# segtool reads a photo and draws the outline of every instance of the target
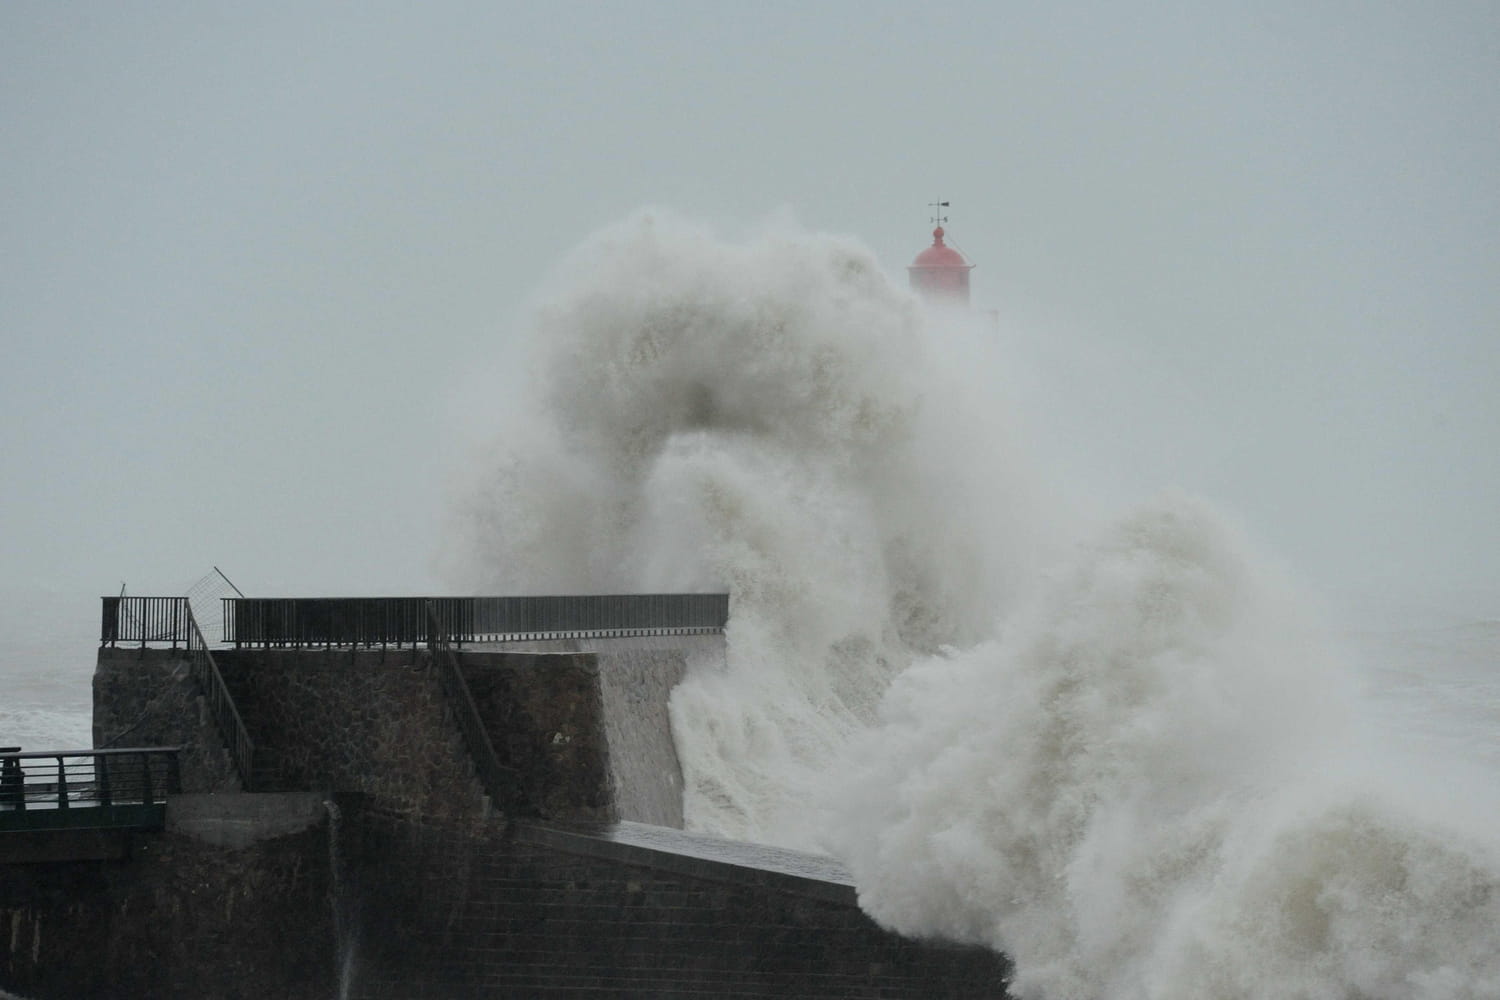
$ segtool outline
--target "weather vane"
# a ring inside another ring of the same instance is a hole
[[[932,223],[939,225],[948,221],[948,218],[942,214],[942,209],[949,207],[949,201],[937,201],[932,203],[928,203],[930,208],[934,208],[934,214],[931,218]]]

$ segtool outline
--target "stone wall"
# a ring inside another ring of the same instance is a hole
[[[484,794],[472,774],[472,765],[425,652],[416,651],[274,650],[226,650],[215,655],[254,744],[257,759],[255,789],[288,790],[317,789],[332,793],[370,796],[392,811],[416,815],[477,818],[485,814]]]
[[[722,639],[708,637],[679,649],[659,649],[661,640],[608,640],[573,650],[464,650],[459,660],[497,753],[515,773],[531,819],[491,816],[426,651],[238,650],[215,654],[258,750],[257,786],[318,792],[268,820],[257,803],[268,795],[187,798],[165,834],[135,836],[136,856],[129,863],[13,866],[0,871],[0,945],[9,944],[0,986],[43,1000],[59,997],[328,997],[346,973],[350,996],[370,1000],[474,1000],[507,997],[693,997],[1002,998],[1007,965],[998,954],[905,941],[878,928],[857,909],[853,888],[827,859],[795,858],[680,832],[680,780],[666,713],[667,698],[684,671],[722,654]],[[102,650],[95,682],[97,732],[131,734],[129,742],[188,745],[195,763],[189,790],[225,788],[212,769],[218,739],[178,655]],[[343,819],[309,826],[326,796]],[[652,822],[624,838],[620,819]]]
[[[529,792],[536,814],[547,818],[601,821],[628,820],[678,828],[682,827],[682,774],[671,730],[668,706],[672,690],[690,670],[722,670],[726,658],[723,635],[604,637],[528,641],[465,650],[461,661],[502,757],[525,774],[540,766],[550,777],[532,781]],[[535,670],[551,671],[566,663],[566,675],[548,679]],[[510,677],[493,670],[521,671]]]
[[[132,834],[130,860],[37,864],[0,864],[0,988],[34,1000],[201,1000],[207,996],[227,1000],[325,1000],[335,994],[336,939],[334,935],[327,822],[308,823],[305,805],[298,805],[300,829],[277,836],[249,838],[230,848],[186,833]],[[223,793],[206,798],[227,802],[246,797]],[[257,808],[263,816],[272,809],[263,801]]]
[[[373,797],[386,809],[414,815],[481,818],[488,810],[470,760],[425,650],[244,650],[217,650],[215,657],[255,747],[255,790],[313,789]],[[501,762],[515,771],[528,814],[563,821],[604,822],[623,819],[680,827],[682,781],[667,714],[669,693],[685,673],[688,652],[662,647],[659,640],[595,640],[603,648],[580,652],[465,650],[459,661]],[[240,782],[181,652],[150,649],[101,649],[94,681],[96,745],[182,745],[185,791],[239,790]]]
[[[666,710],[669,695],[684,673],[682,651],[641,646],[597,652],[529,652],[467,651],[460,657],[465,676],[501,761],[521,775],[524,797],[533,815],[564,821],[603,822],[624,819],[678,827],[682,825],[681,775]]]
[[[350,851],[360,924],[351,985],[355,1000],[493,1000],[504,997],[589,998],[711,998],[738,997],[960,1000],[1004,997],[1008,964],[992,952],[913,942],[885,932],[860,912],[847,885],[820,886],[815,879],[778,879],[721,861],[677,856],[596,841],[601,850],[577,849],[591,835],[560,832],[553,839],[523,823],[480,831],[365,811],[353,825],[361,832]]]
[[[519,775],[521,797],[529,814],[563,820],[602,821],[614,818],[616,810],[610,778],[597,660],[593,655],[565,653],[464,652],[461,661],[465,677],[500,761]]]
[[[99,649],[93,683],[93,738],[95,747],[179,746],[184,748],[179,760],[184,791],[239,791],[240,779],[204,697],[191,675],[185,650],[106,647]]]

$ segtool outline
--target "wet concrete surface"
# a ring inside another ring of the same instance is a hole
[[[851,875],[840,863],[830,857],[633,822],[593,825],[555,825],[528,821],[515,823],[514,833],[519,839],[585,855],[681,873],[691,877],[777,889],[824,900],[853,904],[857,896]]]

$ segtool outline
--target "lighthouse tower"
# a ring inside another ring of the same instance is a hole
[[[947,221],[946,217],[936,216],[932,221],[939,223],[933,231],[933,244],[918,254],[908,268],[911,288],[930,301],[967,306],[970,300],[969,273],[973,268],[960,252],[946,245],[944,241],[945,231],[940,223]],[[948,202],[939,202],[934,205],[940,209],[947,206]]]

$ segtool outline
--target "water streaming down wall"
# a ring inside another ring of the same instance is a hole
[[[684,677],[688,656],[685,651],[641,648],[601,654],[599,678],[605,735],[608,746],[610,779],[615,791],[620,818],[680,829],[683,825],[681,769],[672,739],[667,707],[671,691]]]
[[[561,270],[520,339],[534,352],[529,395],[517,400],[483,478],[460,504],[453,573],[469,587],[648,590],[724,586],[734,595],[725,668],[690,672],[671,704],[690,826],[747,838],[834,848],[853,863],[869,910],[904,933],[949,935],[1013,952],[1025,997],[1500,997],[1500,813],[1493,787],[1447,775],[1441,797],[1364,734],[1367,709],[1309,608],[1211,508],[1170,496],[1096,530],[1094,543],[1058,545],[1078,532],[1029,473],[986,372],[1004,364],[962,324],[931,324],[858,245],[784,230],[734,245],[660,214],[637,216],[589,241]]]
[[[329,799],[322,803],[328,814],[328,843],[334,935],[335,952],[333,957],[338,983],[338,1000],[349,1000],[358,951],[357,901],[352,897],[342,843],[342,813],[337,804]]]

